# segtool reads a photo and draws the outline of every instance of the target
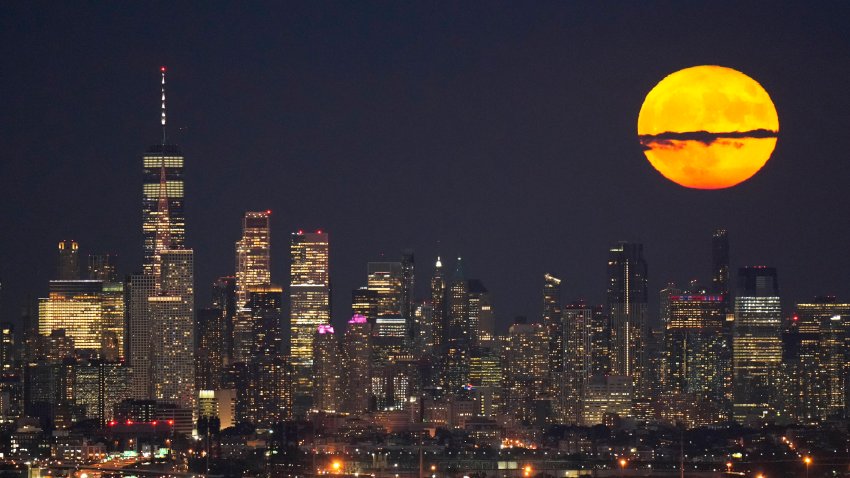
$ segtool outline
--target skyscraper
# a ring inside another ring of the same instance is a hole
[[[739,268],[738,279],[738,293],[735,300],[734,312],[735,316],[733,342],[733,412],[735,420],[741,423],[751,423],[773,418],[776,414],[776,387],[782,354],[781,333],[781,310],[776,268],[760,266]]]
[[[549,344],[547,331],[541,323],[527,324],[523,318],[518,320],[510,327],[506,342],[502,351],[503,357],[506,412],[517,419],[529,421],[533,420],[535,401],[539,400],[548,394],[546,383],[549,377],[548,360]]]
[[[154,398],[173,402],[182,407],[194,410],[195,399],[194,322],[194,261],[193,251],[189,249],[167,250],[161,252],[161,294],[148,298],[150,310],[151,329],[148,333],[152,341],[151,367]]]
[[[79,256],[79,246],[76,241],[68,240],[64,240],[58,243],[58,254],[57,279],[62,280],[75,280],[80,279]]]
[[[402,272],[401,303],[401,315],[407,326],[407,340],[411,344],[416,334],[415,325],[413,318],[415,286],[415,267],[414,254],[412,250],[403,251],[401,264]]]
[[[196,311],[195,324],[195,377],[197,390],[215,391],[220,389],[224,362],[222,343],[224,313],[222,309],[216,308],[201,308]]]
[[[433,336],[432,342],[435,351],[439,351],[445,341],[445,337],[447,330],[447,312],[446,301],[447,285],[439,256],[436,261],[434,274],[431,279],[430,296],[431,301],[432,319],[431,329]]]
[[[552,274],[545,273],[543,284],[543,296],[542,321],[549,334],[549,351],[548,355],[550,376],[547,381],[547,385],[551,393],[557,396],[563,396],[564,382],[564,348],[565,332],[562,326],[561,279]],[[561,414],[564,410],[558,410]]]
[[[647,324],[647,263],[643,257],[643,244],[621,242],[609,249],[608,271],[607,312],[610,320],[611,340],[611,367],[614,375],[631,376],[634,384],[634,397],[637,401],[646,399],[644,373],[646,365],[645,342],[648,331]],[[632,412],[639,411],[640,407]]]
[[[184,180],[184,158],[178,146],[169,143],[166,134],[165,67],[161,67],[161,116],[162,138],[160,143],[150,147],[143,155],[143,189],[142,214],[144,245],[143,266],[144,273],[159,276],[159,253],[166,249],[183,249],[185,245]]]
[[[106,253],[102,254],[93,254],[88,256],[88,279],[95,280],[101,280],[105,282],[118,282],[118,275],[116,269],[116,256],[113,254]]]
[[[449,340],[455,340],[464,342],[468,344],[471,340],[472,334],[469,318],[469,297],[468,284],[462,266],[462,260],[459,256],[458,258],[454,274],[449,284],[447,297],[448,327],[448,336]]]
[[[107,325],[104,320],[103,305],[103,282],[98,280],[56,280],[50,282],[48,297],[39,299],[39,314],[38,319],[39,333],[43,335],[49,335],[55,330],[64,330],[67,337],[71,338],[74,342],[75,349],[81,349],[96,353],[100,352],[102,341],[107,330]]]
[[[336,412],[340,411],[340,404],[343,399],[348,398],[341,394],[340,381],[341,381],[339,343],[334,333],[334,328],[329,325],[320,325],[317,329],[313,352],[313,372],[315,384],[314,388],[313,409],[321,411]]]
[[[365,316],[355,314],[347,323],[347,328],[343,337],[342,359],[343,367],[343,389],[347,391],[348,396],[340,405],[343,411],[356,414],[362,413],[369,409],[372,373],[371,346],[372,337],[371,326]]]
[[[274,285],[256,285],[249,288],[248,302],[245,308],[251,311],[252,335],[252,348],[248,363],[240,367],[247,375],[247,390],[239,390],[238,408],[246,411],[242,418],[264,427],[291,418],[293,409],[292,396],[293,370],[283,354],[282,319],[282,287]]]
[[[402,264],[398,262],[368,262],[367,267],[367,286],[369,290],[374,291],[376,302],[376,318],[389,318],[402,319],[403,297],[404,293]]]
[[[132,398],[140,400],[152,398],[152,383],[150,374],[152,355],[152,328],[154,324],[150,312],[150,298],[156,295],[154,276],[147,274],[135,274],[130,276],[127,293],[129,309],[127,331],[128,329],[127,347],[129,362],[132,371],[131,376],[132,381],[131,392]]]
[[[560,405],[562,423],[573,424],[581,424],[582,404],[586,383],[593,374],[593,313],[591,308],[582,302],[575,302],[564,307],[562,311],[561,329],[563,337],[563,368],[561,372],[551,374],[555,376],[563,376],[558,382],[558,394]]]
[[[469,328],[471,335],[472,344],[488,343],[493,340],[495,332],[495,327],[492,306],[489,291],[479,279],[470,279],[467,284],[468,296],[468,314]]]
[[[291,335],[290,342],[290,351],[294,377],[293,394],[293,403],[296,413],[303,413],[310,409],[313,394],[312,372],[313,368],[313,339],[318,326],[330,322],[329,244],[328,234],[320,231],[313,233],[306,233],[300,231],[291,235],[290,306]]]
[[[713,234],[712,239],[712,293],[723,296],[724,314],[731,312],[731,300],[729,282],[729,273],[730,255],[728,235],[726,229],[716,229]]]
[[[248,300],[248,288],[257,285],[271,284],[270,259],[270,217],[271,211],[262,211],[260,212],[246,212],[243,221],[243,231],[242,238],[236,242],[236,278],[238,303],[241,308]]]
[[[724,367],[730,362],[726,357],[731,353],[722,333],[725,317],[722,312],[724,308],[722,295],[694,294],[669,295],[669,320],[664,326],[664,358],[663,362],[665,382],[663,392],[676,406],[661,407],[661,417],[685,423],[691,426],[704,426],[718,423],[728,418],[727,378],[732,372]]]
[[[213,285],[212,298],[212,306],[222,311],[222,328],[221,353],[224,364],[233,364],[234,354],[233,346],[234,342],[234,322],[237,308],[236,283],[236,277],[219,277]]]
[[[786,338],[783,356],[783,369],[786,374],[782,377],[783,387],[779,392],[784,399],[784,410],[799,423],[818,424],[826,420],[845,417],[846,407],[848,350],[846,345],[848,338],[847,327],[850,322],[850,304],[840,302],[834,297],[818,297],[811,301],[797,304],[795,313],[790,324],[795,333]],[[788,338],[793,338],[793,344],[788,343]]]

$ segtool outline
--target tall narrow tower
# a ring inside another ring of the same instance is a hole
[[[236,263],[237,299],[239,308],[244,306],[248,299],[248,289],[253,286],[266,285],[271,284],[270,259],[270,218],[271,210],[256,212],[246,212],[243,221],[243,236],[236,244]]]
[[[614,375],[631,377],[635,393],[635,398],[640,399],[645,391],[645,380],[646,357],[645,353],[647,334],[647,263],[643,257],[643,244],[622,242],[610,248],[608,264],[608,284],[606,306],[611,324],[611,359]]]
[[[293,407],[296,415],[303,415],[311,406],[313,391],[313,345],[314,337],[319,325],[328,324],[330,320],[329,241],[328,234],[321,231],[310,233],[300,231],[292,234],[291,241],[290,300],[290,351],[293,370]]]
[[[145,274],[158,276],[161,262],[160,254],[164,249],[185,249],[184,176],[184,158],[177,145],[169,144],[166,132],[165,67],[161,67],[161,116],[162,137],[160,143],[152,146],[143,154],[143,190],[142,213],[144,246],[143,269]]]
[[[724,309],[722,313],[727,313],[731,312],[731,303],[729,283],[729,270],[730,256],[728,235],[726,229],[716,229],[712,236],[712,293],[723,296],[723,305]]]

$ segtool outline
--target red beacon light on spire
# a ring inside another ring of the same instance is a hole
[[[166,68],[165,66],[161,66],[160,71],[162,72],[166,72]]]

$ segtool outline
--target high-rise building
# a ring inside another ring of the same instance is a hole
[[[501,352],[495,347],[475,347],[470,355],[469,382],[472,386],[477,403],[477,415],[486,418],[492,418],[498,415],[502,410],[503,386],[503,373]]]
[[[143,270],[145,274],[159,277],[160,253],[164,250],[185,248],[184,176],[184,158],[178,146],[169,143],[166,134],[165,67],[161,67],[161,115],[162,137],[161,142],[149,148],[143,155],[143,191],[142,214],[144,243]]]
[[[195,411],[194,311],[194,257],[191,249],[161,251],[161,294],[148,298],[150,313],[151,329],[147,332],[151,337],[151,379],[153,386],[153,398],[173,402],[185,408]]]
[[[353,290],[352,293],[352,315],[361,315],[367,318],[370,323],[374,323],[377,318],[377,292],[364,286]]]
[[[502,350],[503,358],[506,412],[517,419],[531,421],[534,417],[534,403],[549,394],[546,385],[549,376],[548,362],[549,343],[548,334],[546,328],[541,323],[527,324],[524,318],[520,318],[509,328],[509,332]]]
[[[222,311],[221,355],[224,364],[233,364],[234,354],[233,346],[234,342],[234,322],[237,308],[236,283],[236,277],[219,277],[213,285],[212,302],[212,307]]]
[[[371,400],[372,360],[372,352],[371,348],[372,336],[371,325],[365,316],[355,315],[347,322],[347,328],[343,337],[342,352],[343,376],[343,388],[347,394],[346,399],[339,405],[343,411],[356,414],[363,413],[369,409]]]
[[[591,426],[601,424],[610,424],[608,418],[619,417],[627,417],[633,414],[632,409],[633,399],[632,395],[633,383],[632,377],[608,375],[594,375],[586,383],[582,405],[582,421],[584,426]]]
[[[492,306],[489,291],[479,279],[470,279],[467,284],[468,296],[468,316],[469,328],[471,335],[471,340],[473,344],[487,344],[492,341],[495,334],[495,327]]]
[[[58,243],[58,255],[57,278],[60,280],[76,280],[80,279],[79,253],[79,246],[77,242],[70,240],[64,240]]]
[[[369,290],[374,291],[376,302],[375,318],[402,318],[403,298],[403,281],[402,262],[368,262],[367,267],[367,286]]]
[[[441,366],[443,389],[449,393],[458,393],[469,382],[469,361],[473,337],[472,328],[469,318],[469,311],[470,299],[467,279],[463,273],[462,260],[459,256],[455,271],[449,284],[446,296],[447,328],[446,338],[441,354],[442,361]]]
[[[282,323],[282,287],[274,285],[258,285],[248,288],[249,298],[246,308],[251,311],[253,344],[248,363],[242,366],[248,390],[238,387],[237,408],[247,411],[237,414],[259,426],[267,426],[291,418],[293,409],[292,397],[293,369],[283,353]]]
[[[223,325],[224,313],[222,309],[216,308],[201,308],[196,311],[195,324],[195,371],[196,391],[213,391],[221,389],[221,380],[224,369],[224,361],[222,343],[224,329]]]
[[[593,370],[593,375],[603,375],[610,374],[611,370],[611,332],[610,321],[604,306],[600,305],[592,306],[592,327],[593,331],[592,344]]]
[[[561,397],[564,387],[564,344],[565,336],[561,321],[562,316],[561,279],[550,273],[545,273],[543,280],[543,296],[542,321],[549,334],[549,351],[548,355],[550,376],[547,381],[547,386],[552,394]],[[563,416],[564,410],[557,409],[558,414]],[[560,404],[555,408],[560,408]]]
[[[103,254],[91,254],[88,258],[88,279],[95,280],[101,280],[105,282],[119,282],[116,266],[116,258],[115,254],[105,253]]]
[[[722,332],[725,318],[723,295],[693,294],[669,295],[669,319],[665,326],[663,354],[664,382],[663,393],[670,398],[669,403],[678,405],[671,407],[661,407],[661,416],[672,421],[680,421],[691,426],[705,426],[718,423],[729,418],[727,378],[732,372],[724,367],[730,362],[726,357],[731,354]]]
[[[643,244],[622,242],[610,248],[608,264],[607,313],[610,321],[611,339],[611,367],[614,375],[629,376],[634,380],[633,398],[638,401],[646,400],[646,386],[644,373],[646,368],[645,342],[648,331],[647,324],[647,261],[643,258]],[[636,411],[643,409],[638,406]]]
[[[251,286],[271,284],[270,259],[270,217],[271,211],[261,211],[259,212],[246,212],[242,222],[243,228],[242,238],[236,242],[236,274],[237,298],[239,307],[244,306],[248,299],[248,290]]]
[[[291,235],[290,303],[290,353],[294,376],[293,393],[293,406],[299,415],[310,409],[313,395],[312,368],[314,334],[319,325],[330,323],[330,308],[329,249],[328,234],[320,231],[313,233],[306,233],[300,231]]]
[[[846,396],[848,379],[847,375],[848,351],[846,344],[848,340],[847,328],[850,321],[850,304],[840,302],[834,297],[818,297],[812,301],[798,304],[790,325],[792,333],[786,335],[783,354],[783,369],[785,373],[781,381],[780,395],[783,399],[783,410],[798,423],[817,424],[830,419],[840,419],[845,416],[847,407]]]
[[[402,272],[401,303],[401,315],[407,326],[407,340],[411,344],[416,334],[415,323],[413,319],[415,287],[415,265],[414,254],[412,250],[403,251],[401,264]]]
[[[779,290],[776,269],[771,267],[754,266],[739,268],[738,279],[738,293],[735,300],[734,312],[733,359],[733,409],[734,419],[740,423],[756,423],[776,418],[777,383],[782,355],[781,330],[781,312]]]
[[[731,312],[731,299],[729,283],[730,252],[728,235],[726,229],[716,229],[713,234],[712,239],[712,285],[711,292],[716,295],[720,295],[723,297],[724,309],[723,314]]]
[[[341,379],[339,343],[334,333],[334,328],[329,325],[320,325],[317,330],[313,351],[314,383],[314,389],[313,408],[318,411],[335,412],[340,411],[340,404],[346,397],[340,393],[340,383]]]
[[[152,344],[153,337],[152,330],[154,323],[151,316],[150,303],[150,298],[157,294],[153,275],[143,274],[135,274],[131,275],[127,285],[128,305],[128,338],[126,348],[132,372],[131,376],[132,380],[131,393],[132,398],[140,400],[153,398],[152,379],[150,374],[153,349]]]
[[[432,323],[431,328],[433,336],[432,342],[435,351],[439,352],[445,341],[447,330],[447,309],[446,302],[447,286],[440,258],[438,257],[436,262],[434,274],[431,279],[430,294],[432,317]]]
[[[586,382],[593,374],[593,312],[591,308],[582,302],[575,302],[566,306],[562,310],[562,316],[561,325],[563,337],[563,371],[554,375],[563,377],[558,381],[558,394],[562,423],[573,424],[580,424],[582,415],[582,403]]]
[[[98,353],[101,349],[102,341],[107,330],[103,310],[104,303],[103,290],[103,282],[98,280],[56,280],[50,281],[48,297],[39,299],[39,333],[43,335],[49,335],[55,330],[64,330],[65,335],[73,340],[76,348]]]

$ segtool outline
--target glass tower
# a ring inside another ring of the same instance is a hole
[[[293,404],[296,414],[301,414],[310,409],[313,393],[313,341],[318,326],[330,323],[330,311],[329,250],[328,234],[320,231],[309,233],[300,231],[291,235],[290,306],[290,352],[293,371]]]

